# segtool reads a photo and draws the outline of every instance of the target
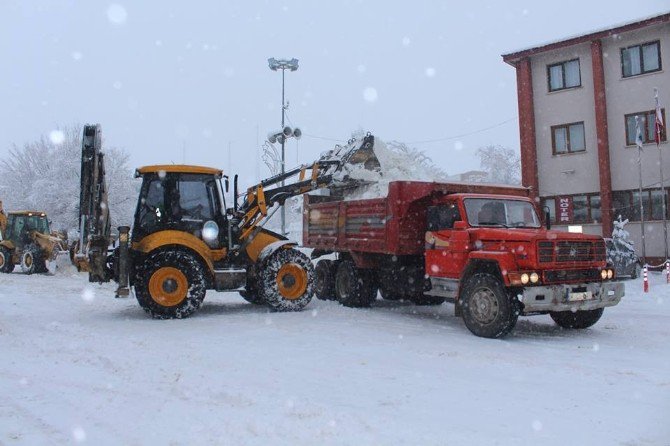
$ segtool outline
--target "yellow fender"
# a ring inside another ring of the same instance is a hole
[[[206,264],[210,272],[214,269],[213,262],[223,259],[227,253],[227,249],[214,250],[208,247],[204,241],[189,233],[181,231],[171,230],[166,230],[157,232],[145,237],[141,241],[132,243],[132,249],[147,254],[155,250],[165,246],[172,246],[176,245],[185,247],[197,253],[203,260]]]

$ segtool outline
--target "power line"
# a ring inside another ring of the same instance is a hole
[[[484,132],[501,126],[518,119],[517,117],[513,117],[493,125],[470,132],[452,136],[446,137],[427,140],[417,141],[410,141],[405,144],[425,144],[446,141],[465,137]]]
[[[501,126],[518,119],[517,117],[512,117],[496,124],[473,131],[457,135],[433,139],[427,140],[414,141],[406,142],[407,145],[414,144],[426,144],[439,142],[451,140],[465,137],[484,132]],[[346,143],[346,141],[339,139],[303,133],[304,136],[316,139],[335,142],[340,143]]]

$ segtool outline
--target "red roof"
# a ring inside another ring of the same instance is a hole
[[[526,49],[502,55],[503,61],[513,66],[520,60],[526,57],[553,50],[583,43],[638,29],[657,24],[670,22],[670,12],[664,14],[655,16],[620,25],[578,36],[554,42],[543,44]]]

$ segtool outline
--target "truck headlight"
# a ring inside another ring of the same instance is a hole
[[[217,244],[218,240],[219,232],[219,228],[216,222],[211,220],[206,222],[203,226],[202,233],[202,238],[208,245],[212,246]]]
[[[530,275],[530,280],[533,284],[538,282],[539,280],[539,276],[537,272],[532,272]]]
[[[529,274],[525,273],[523,273],[520,278],[522,284],[528,284],[529,280],[530,282],[530,278]]]
[[[612,279],[614,275],[614,274],[613,270],[609,269],[608,271],[607,269],[607,277],[608,279]]]
[[[604,281],[605,280],[608,278],[608,271],[604,269],[602,270],[601,271],[601,277]]]

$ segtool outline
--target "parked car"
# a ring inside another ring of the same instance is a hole
[[[630,245],[620,239],[605,238],[607,253],[607,259],[609,264],[613,265],[617,277],[628,277],[632,279],[636,279],[640,276],[642,268],[642,262]]]

